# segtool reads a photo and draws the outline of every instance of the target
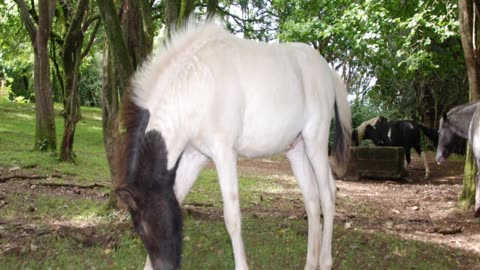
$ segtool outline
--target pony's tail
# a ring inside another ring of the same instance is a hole
[[[438,145],[438,142],[439,138],[438,131],[435,129],[429,128],[425,126],[424,125],[419,123],[418,125],[419,127],[426,136],[433,142],[435,147],[439,146]]]
[[[336,73],[332,69],[332,72],[336,79],[336,89],[334,109],[335,115],[335,135],[333,147],[333,152],[335,163],[334,170],[337,176],[342,176],[345,174],[350,152],[351,138],[352,130],[350,105],[347,99],[347,93],[343,82]]]

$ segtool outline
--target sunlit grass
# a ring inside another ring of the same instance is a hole
[[[58,162],[58,155],[55,153],[44,153],[33,150],[35,130],[35,109],[34,104],[23,104],[0,101],[0,147],[1,151],[0,160],[0,166],[7,167],[34,167],[38,173],[49,174],[53,173],[71,175],[75,175],[78,182],[101,182],[108,183],[110,178],[103,142],[101,118],[101,110],[98,108],[82,108],[83,112],[83,117],[77,125],[74,147],[74,151],[76,155],[76,164]],[[60,115],[61,107],[58,103],[55,107],[57,135],[57,147],[60,147],[63,131],[63,119]]]

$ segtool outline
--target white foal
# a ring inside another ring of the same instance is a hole
[[[344,169],[349,149],[351,130],[351,118],[347,95],[342,82],[318,52],[306,45],[297,43],[271,45],[237,38],[218,26],[209,23],[204,25],[188,27],[184,32],[174,35],[171,42],[135,75],[132,92],[126,102],[134,104],[135,109],[143,115],[127,122],[126,179],[119,189],[123,200],[130,203],[134,223],[149,253],[145,269],[175,269],[180,267],[178,254],[165,253],[160,245],[163,241],[170,241],[162,230],[178,231],[177,222],[170,222],[171,218],[154,219],[155,215],[162,215],[157,208],[172,205],[172,219],[178,212],[176,203],[163,199],[171,192],[180,204],[186,197],[198,175],[208,160],[212,160],[217,170],[224,204],[224,216],[226,228],[231,238],[236,269],[248,269],[241,232],[241,218],[239,202],[237,156],[254,157],[267,156],[286,151],[294,173],[303,195],[308,217],[308,249],[305,269],[330,269],[333,264],[331,250],[335,204],[335,183],[328,161],[328,141],[331,118],[335,116],[335,142],[333,148],[337,168]],[[142,208],[138,201],[152,200]],[[320,216],[323,210],[324,219],[322,228]],[[163,182],[174,183],[172,188],[168,185],[163,186]],[[158,247],[152,242],[155,236]],[[146,190],[145,185],[154,187]]]

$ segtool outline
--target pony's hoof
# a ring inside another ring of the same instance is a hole
[[[479,208],[477,209],[476,210],[474,214],[474,217],[480,218],[480,208]]]

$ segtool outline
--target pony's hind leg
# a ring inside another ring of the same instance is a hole
[[[321,270],[327,270],[331,269],[333,263],[331,249],[332,249],[333,225],[335,210],[335,194],[336,190],[328,160],[328,133],[324,130],[328,131],[329,123],[320,123],[310,130],[306,130],[302,134],[305,144],[305,150],[313,169],[318,188],[323,216],[323,234],[321,243],[320,258],[319,264]]]
[[[410,154],[411,148],[409,148],[405,147],[405,160],[406,158],[405,166],[403,167],[407,168],[411,161],[411,152]]]
[[[414,147],[415,151],[418,153],[422,160],[424,164],[425,172],[425,174],[424,179],[428,179],[430,170],[429,171],[429,167],[425,152],[423,152],[420,145],[418,145]]]
[[[319,196],[317,184],[312,167],[306,155],[303,141],[301,139],[294,147],[294,148],[287,152],[287,158],[289,159],[293,173],[296,178],[302,192],[304,198],[304,202],[308,218],[308,248],[305,269],[317,269],[320,256],[320,246],[322,237],[321,234],[322,226],[321,228],[320,217],[321,213]]]
[[[241,232],[241,217],[239,199],[237,167],[237,158],[235,152],[231,149],[221,148],[214,151],[212,158],[217,170],[224,206],[224,217],[226,228],[230,236],[232,243],[236,270],[243,270],[248,269]]]

